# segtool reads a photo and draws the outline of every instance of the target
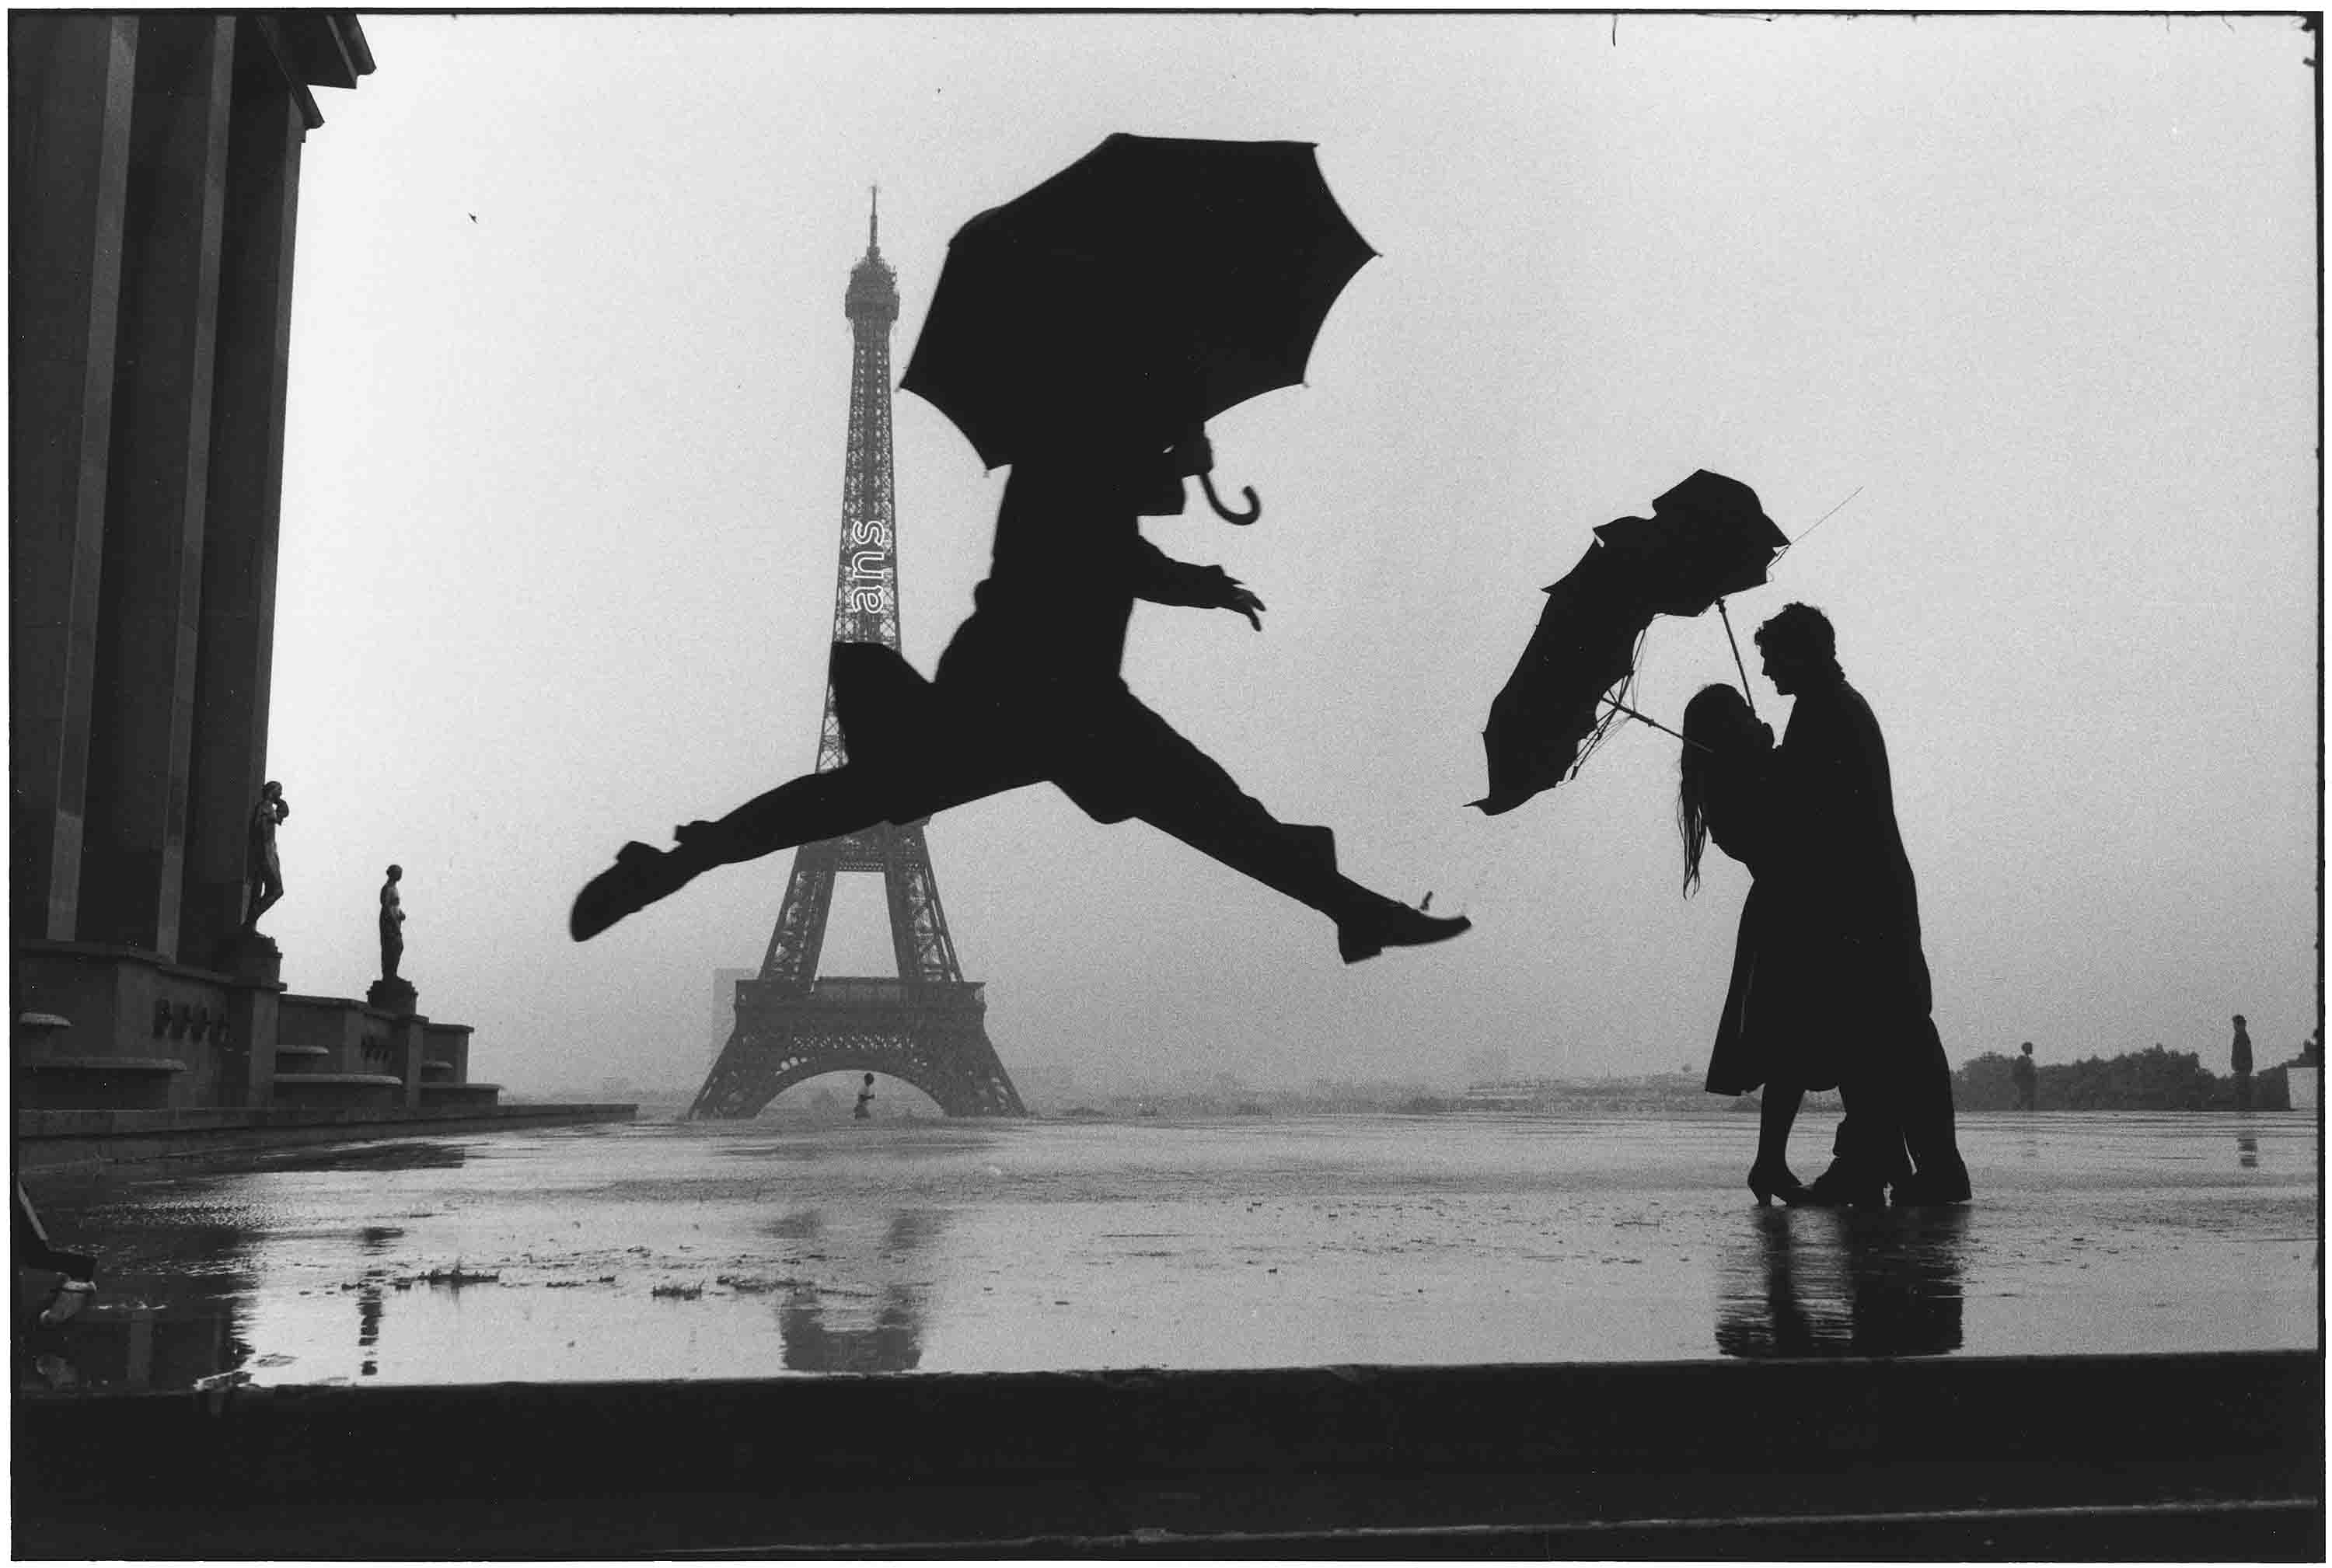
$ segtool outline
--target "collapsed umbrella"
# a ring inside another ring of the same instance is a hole
[[[970,219],[955,235],[901,386],[932,403],[960,428],[991,468],[1049,445],[1103,435],[1169,445],[1226,409],[1264,392],[1301,383],[1313,344],[1337,294],[1374,253],[1334,202],[1310,143],[1215,141],[1113,134],[1080,160],[1015,199]]]
[[[1596,528],[1597,541],[1569,573],[1549,588],[1541,619],[1518,664],[1493,703],[1484,735],[1491,789],[1475,806],[1491,816],[1509,811],[1572,774],[1614,715],[1603,699],[1631,678],[1637,645],[1656,615],[1696,616],[1727,594],[1763,585],[1773,557],[1790,542],[1764,513],[1750,486],[1703,469],[1655,500],[1652,518],[1623,518]]]

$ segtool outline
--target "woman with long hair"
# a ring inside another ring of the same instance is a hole
[[[1701,858],[1709,841],[1750,870],[1754,883],[1742,910],[1730,981],[1705,1085],[1708,1092],[1735,1096],[1762,1087],[1759,1143],[1747,1183],[1761,1204],[1802,1202],[1807,1191],[1785,1164],[1788,1137],[1807,1088],[1812,1065],[1792,1058],[1788,1030],[1773,1002],[1787,990],[1773,983],[1782,954],[1782,895],[1773,884],[1783,852],[1783,818],[1773,786],[1773,737],[1736,688],[1722,684],[1706,686],[1686,705],[1677,817],[1685,852],[1684,894],[1688,896],[1699,886]]]

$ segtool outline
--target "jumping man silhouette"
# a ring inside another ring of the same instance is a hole
[[[1140,534],[1139,518],[1183,511],[1183,478],[1213,466],[1204,432],[1193,428],[1172,445],[1089,431],[1015,461],[999,507],[990,571],[929,683],[880,644],[836,644],[833,654],[834,698],[848,755],[843,767],[795,778],[718,819],[678,826],[671,850],[632,842],[576,898],[569,933],[583,942],[709,869],[890,822],[908,822],[1004,790],[1048,780],[1101,823],[1137,817],[1330,918],[1346,963],[1374,956],[1387,947],[1439,942],[1470,928],[1466,918],[1437,918],[1358,884],[1337,871],[1331,829],[1281,822],[1128,689],[1119,671],[1133,601],[1233,610],[1261,630],[1262,600],[1219,568],[1173,561]]]

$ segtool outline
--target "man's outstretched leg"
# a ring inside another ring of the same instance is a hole
[[[1375,956],[1388,946],[1420,945],[1448,940],[1471,928],[1467,918],[1437,918],[1366,888],[1337,871],[1333,832],[1326,827],[1282,823],[1241,789],[1219,765],[1129,694],[1088,739],[1093,749],[1054,778],[1079,806],[1103,821],[1137,817],[1233,868],[1329,916],[1336,924],[1340,954],[1347,964]]]
[[[585,942],[635,912],[674,893],[702,871],[861,829],[884,818],[882,804],[864,777],[846,766],[830,771],[802,776],[752,799],[719,820],[682,825],[674,829],[676,847],[664,852],[635,840],[619,849],[615,865],[585,885],[570,910],[570,936]]]

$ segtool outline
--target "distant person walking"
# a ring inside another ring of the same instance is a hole
[[[2024,1112],[2035,1110],[2037,1089],[2037,1071],[2031,1041],[2022,1043],[2020,1056],[2013,1060],[2011,1070],[2019,1110]]]
[[[1764,623],[1754,636],[1775,690],[1796,700],[1777,754],[1776,785],[1792,819],[1786,908],[1799,990],[1791,997],[1792,1027],[1807,1031],[1806,1049],[1835,1068],[1846,1109],[1830,1168],[1808,1189],[1815,1202],[1865,1205],[1882,1202],[1888,1187],[1899,1206],[1966,1201],[1971,1185],[1955,1142],[1950,1067],[1933,1021],[1931,980],[1921,942],[1916,884],[1894,812],[1890,770],[1883,735],[1869,705],[1847,681],[1837,660],[1834,629],[1819,608],[1792,603]]]
[[[865,1075],[863,1084],[857,1094],[853,1111],[854,1120],[871,1120],[871,1103],[874,1095],[874,1076],[871,1072]]]
[[[2254,1062],[2252,1047],[2243,1016],[2235,1014],[2232,1018],[2233,1034],[2231,1047],[2231,1066],[2234,1083],[2237,1108],[2248,1112],[2253,1108],[2252,1074]]]
[[[999,505],[990,571],[928,683],[892,650],[876,644],[835,644],[832,682],[849,759],[838,769],[797,777],[717,819],[678,826],[670,851],[632,842],[575,899],[569,934],[582,942],[710,869],[891,822],[907,822],[1012,789],[1050,780],[1097,822],[1139,818],[1333,920],[1342,959],[1357,962],[1392,946],[1436,943],[1469,929],[1467,919],[1434,917],[1356,884],[1338,871],[1331,830],[1281,822],[1128,689],[1119,671],[1134,601],[1231,610],[1260,629],[1263,601],[1219,568],[1173,561],[1141,534],[1140,518],[1183,511],[1183,480],[1213,465],[1203,432],[1191,430],[1174,444],[1090,426],[1015,460]]]

